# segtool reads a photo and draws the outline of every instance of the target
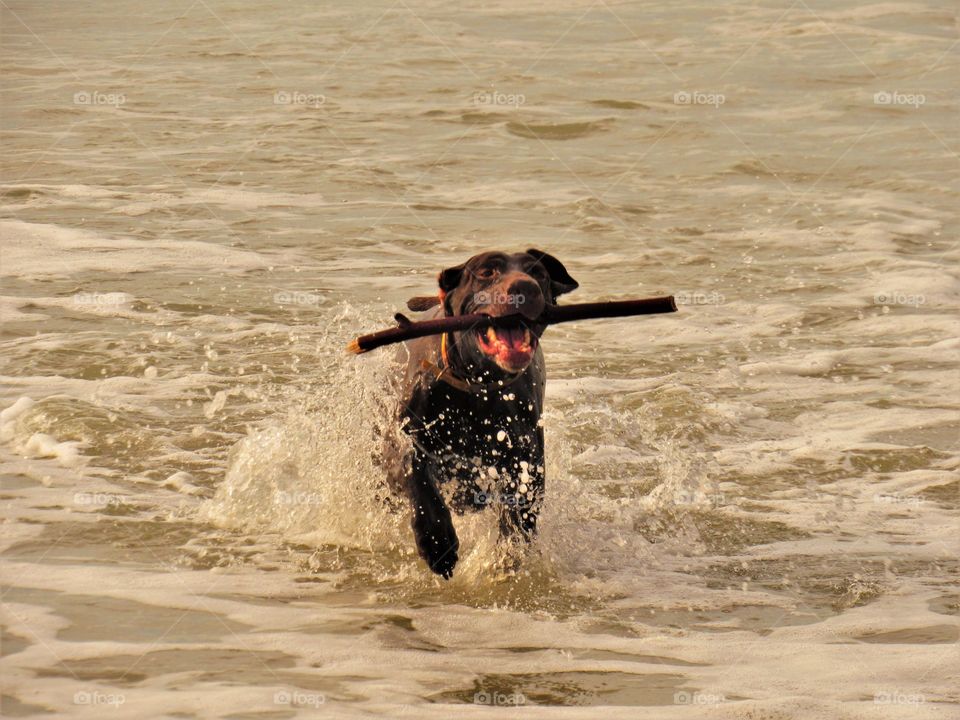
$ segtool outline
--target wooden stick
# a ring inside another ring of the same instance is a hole
[[[382,346],[425,336],[466,330],[471,328],[482,329],[489,327],[508,328],[524,325],[548,325],[580,320],[676,312],[677,308],[672,295],[645,299],[574,304],[561,306],[549,305],[537,319],[531,320],[520,314],[514,314],[495,317],[479,313],[457,316],[452,316],[417,322],[413,322],[399,313],[395,317],[399,326],[358,337],[348,345],[348,351],[357,354],[365,353]]]

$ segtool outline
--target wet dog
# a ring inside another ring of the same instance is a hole
[[[545,491],[544,438],[541,420],[546,376],[540,338],[545,327],[535,322],[546,306],[579,286],[558,259],[534,248],[524,253],[485,252],[439,274],[439,296],[413,299],[407,305],[413,310],[431,310],[430,318],[478,313],[496,316],[519,314],[525,319],[519,327],[507,329],[471,329],[407,342],[406,370],[400,389],[399,426],[409,439],[408,443],[392,442],[386,447],[387,479],[392,489],[409,500],[412,511],[412,526],[418,551],[433,572],[450,579],[458,560],[459,543],[451,515],[493,507],[499,514],[500,539],[515,543],[528,542],[537,531],[537,519]]]

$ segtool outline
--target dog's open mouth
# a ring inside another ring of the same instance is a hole
[[[536,336],[527,328],[522,327],[514,328],[489,328],[477,331],[478,345],[481,350],[503,368],[514,372],[525,368],[531,361],[536,350],[538,341]]]

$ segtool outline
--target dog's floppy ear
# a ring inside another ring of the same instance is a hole
[[[579,286],[578,282],[571,277],[561,262],[553,256],[538,249],[528,249],[526,252],[543,266],[550,278],[554,297],[577,289]]]
[[[465,263],[441,271],[438,276],[438,283],[442,294],[448,293],[460,284],[465,267]]]
[[[447,314],[454,314],[447,300],[448,293],[456,288],[461,282],[466,265],[466,263],[460,265],[442,270],[438,275],[439,294],[438,295],[438,303],[443,305],[444,309]]]
[[[465,268],[465,264],[445,269],[438,274],[438,282],[440,289],[439,296],[416,296],[407,300],[407,305],[408,309],[419,312],[428,310],[444,302],[447,293],[454,288],[460,283]]]

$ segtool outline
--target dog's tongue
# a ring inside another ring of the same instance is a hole
[[[525,334],[523,328],[503,328],[496,331],[500,340],[505,343],[513,349],[517,350],[521,349],[525,341]]]

